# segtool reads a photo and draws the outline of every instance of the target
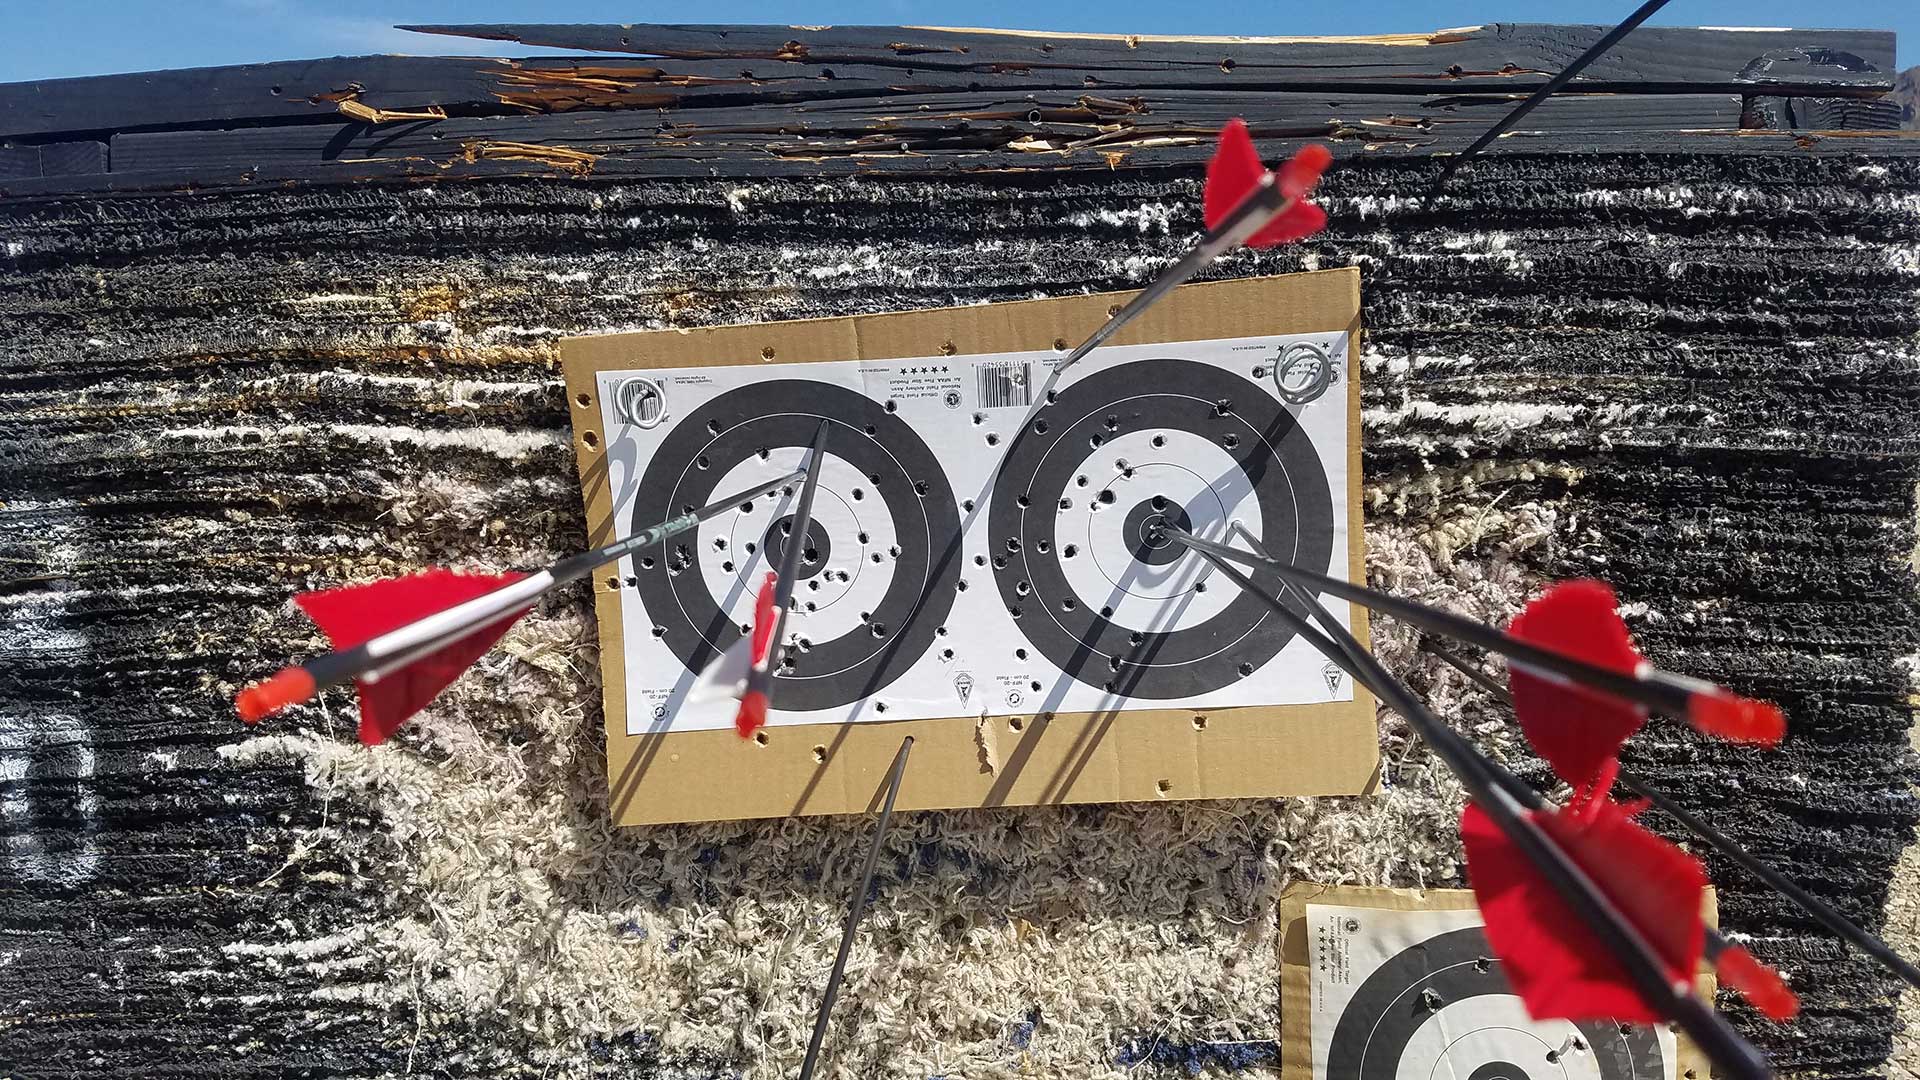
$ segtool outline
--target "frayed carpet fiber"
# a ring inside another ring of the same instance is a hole
[[[70,201],[0,207],[0,1066],[6,1076],[784,1076],[796,1068],[870,825],[845,817],[617,830],[608,825],[594,634],[584,590],[554,597],[388,748],[359,748],[346,692],[250,732],[229,711],[237,686],[323,644],[287,601],[293,592],[441,564],[486,569],[539,564],[585,543],[554,343],[560,335],[930,307],[1139,286],[1199,229],[1191,170],[949,181],[493,182]],[[1377,585],[1498,620],[1551,577],[1607,577],[1654,660],[1784,704],[1791,742],[1771,755],[1703,743],[1656,723],[1632,744],[1630,765],[1857,918],[1877,927],[1916,819],[1907,699],[1920,630],[1912,572],[1920,274],[1920,163],[1839,158],[1509,157],[1488,160],[1431,211],[1417,203],[1432,163],[1361,161],[1328,179],[1332,230],[1304,247],[1228,258],[1221,276],[1355,264],[1363,270],[1367,543]],[[1386,788],[1378,797],[903,814],[892,832],[824,1062],[834,1077],[1184,1076],[1268,1072],[1279,1057],[1275,898],[1291,880],[1458,885],[1458,787],[1392,715],[1381,716]],[[1722,1001],[1788,1076],[1881,1076],[1901,1021],[1891,982],[1724,862],[1712,860],[1725,927],[1788,973],[1807,1004],[1801,1021],[1778,1028]],[[1374,647],[1473,738],[1544,784],[1491,702],[1380,619]]]

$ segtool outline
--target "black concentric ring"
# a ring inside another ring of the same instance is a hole
[[[640,481],[632,516],[636,530],[709,501],[731,468],[770,449],[810,446],[822,420],[829,421],[827,454],[850,463],[868,476],[867,490],[878,496],[892,522],[898,548],[885,594],[862,625],[829,641],[811,641],[806,651],[791,651],[774,693],[778,707],[798,711],[830,710],[864,699],[897,679],[929,649],[951,608],[960,571],[958,510],[952,490],[936,457],[907,424],[875,402],[842,386],[801,380],[780,380],[743,387],[720,395],[680,420],[655,451]],[[671,549],[651,567],[641,564],[637,591],[662,640],[691,671],[701,670],[740,633],[734,620],[710,592],[698,568]],[[855,537],[826,541],[859,551]]]
[[[1430,938],[1386,961],[1359,986],[1343,1011],[1328,1044],[1327,1075],[1358,1080],[1394,1080],[1400,1074],[1403,1057],[1420,1027],[1440,1012],[1423,1004],[1432,998],[1449,1005],[1480,996],[1512,996],[1514,992],[1479,927],[1467,927]],[[1664,1058],[1655,1032],[1650,1028],[1601,1021],[1575,1023],[1602,1080],[1664,1080]],[[1544,1054],[1535,1066],[1517,1073],[1494,1070],[1487,1075],[1544,1077],[1564,1075]],[[1512,1062],[1485,1063],[1469,1075],[1480,1078],[1488,1063],[1512,1068]],[[1450,1031],[1459,1038],[1471,1031]]]
[[[1138,698],[1163,699],[1198,695],[1227,686],[1268,662],[1291,640],[1292,631],[1256,598],[1240,594],[1222,611],[1197,625],[1162,633],[1141,634],[1102,615],[1103,598],[1074,596],[1060,561],[1055,508],[1097,447],[1133,432],[1178,430],[1209,439],[1230,452],[1258,500],[1260,537],[1271,555],[1315,571],[1328,570],[1334,536],[1331,492],[1325,468],[1308,436],[1263,388],[1221,368],[1185,360],[1157,359],[1119,365],[1083,378],[1057,394],[1016,437],[994,487],[988,545],[1011,556],[997,563],[996,582],[1023,635],[1052,663],[1078,680]],[[1135,560],[1132,550],[1113,554],[1120,563]]]

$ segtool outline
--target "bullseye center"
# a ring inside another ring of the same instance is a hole
[[[1156,494],[1140,502],[1129,511],[1126,520],[1124,535],[1133,539],[1134,558],[1149,565],[1166,565],[1179,559],[1184,553],[1184,548],[1176,544],[1165,531],[1169,527],[1191,532],[1192,525],[1184,507],[1176,501]]]
[[[789,546],[798,539],[803,544],[795,580],[804,581],[826,570],[832,547],[826,532],[818,520],[810,521],[804,538],[794,538],[795,515],[787,515],[773,522],[763,537],[762,544],[770,566],[776,569],[785,565]]]

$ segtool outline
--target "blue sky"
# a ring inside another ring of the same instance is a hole
[[[511,44],[431,37],[392,30],[392,24],[410,22],[653,22],[936,25],[1161,34],[1361,34],[1412,31],[1504,21],[1611,23],[1633,8],[1632,0],[1438,0],[1348,0],[1344,3],[1246,3],[1242,0],[1111,0],[1107,4],[1078,0],[708,0],[697,3],[587,0],[221,0],[0,0],[0,82],[134,71],[373,53],[525,55],[549,52]],[[1817,26],[1891,29],[1898,32],[1901,67],[1920,65],[1920,3],[1915,0],[1835,0],[1815,5],[1781,0],[1673,0],[1652,24],[1694,26]]]

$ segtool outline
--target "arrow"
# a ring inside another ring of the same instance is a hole
[[[1851,943],[1914,987],[1920,987],[1920,970],[1878,937],[1855,923],[1787,877],[1765,864],[1741,845],[1696,816],[1634,774],[1620,768],[1617,778],[1620,785],[1679,822],[1682,826],[1802,909],[1824,928]],[[1456,669],[1499,701],[1512,706],[1514,699],[1497,681],[1459,655],[1424,637],[1420,646]]]
[[[1582,791],[1579,784],[1563,770],[1555,769],[1576,788],[1576,801],[1567,808],[1565,820],[1571,823],[1570,834],[1576,840],[1589,836],[1598,827],[1610,833],[1613,843],[1638,850],[1632,874],[1646,879],[1641,887],[1657,894],[1665,884],[1682,888],[1696,873],[1686,867],[1686,854],[1665,841],[1629,822],[1601,821],[1610,809],[1617,812],[1621,809],[1605,799],[1606,788],[1611,786],[1613,771],[1606,771],[1607,784]],[[1589,977],[1584,984],[1569,982],[1568,969],[1578,970],[1595,952],[1591,949],[1565,949],[1531,940],[1524,932],[1520,941],[1506,941],[1506,949],[1518,958],[1511,968],[1517,985],[1543,996],[1529,997],[1529,1007],[1548,1012],[1563,1008],[1566,1001],[1580,1000],[1595,1010],[1612,1009],[1615,1015],[1624,1015],[1617,985]],[[1789,1019],[1798,1012],[1798,1000],[1777,973],[1759,962],[1743,947],[1730,942],[1702,923],[1704,952],[1724,982],[1738,990],[1764,1014],[1775,1020]],[[1504,926],[1519,919],[1523,924],[1529,912],[1559,911],[1559,925],[1547,928],[1565,939],[1570,932],[1566,926],[1573,921],[1530,874],[1521,877],[1503,839],[1480,821],[1478,845],[1484,855],[1489,849],[1499,852],[1482,862],[1506,869],[1506,888],[1520,888],[1527,899],[1518,911],[1497,910],[1486,915],[1490,923],[1498,919]],[[1538,751],[1543,749],[1534,738],[1534,732],[1581,723],[1591,705],[1584,698],[1570,702],[1541,698],[1541,716],[1554,719],[1554,724],[1536,723],[1522,726]],[[1280,608],[1295,631],[1378,696],[1385,697],[1365,680],[1349,657],[1335,651],[1339,646],[1313,629],[1299,614]],[[1486,765],[1503,784],[1531,812],[1537,815],[1553,809],[1531,788],[1490,761]],[[1624,640],[1628,651],[1637,659],[1623,622],[1613,628],[1607,621],[1620,622],[1609,591],[1605,589],[1606,605],[1594,613],[1600,620],[1599,637]],[[1503,700],[1513,700],[1491,678],[1470,667],[1425,637],[1421,644],[1457,667]],[[1551,616],[1570,631],[1565,602],[1554,599],[1555,589],[1529,606],[1528,612],[1538,617],[1544,609],[1553,609]],[[1653,913],[1683,909],[1689,902],[1697,912],[1700,899],[1675,894],[1649,907]],[[1258,590],[1251,580],[1204,551],[1200,552],[1243,588]],[[1268,556],[1249,532],[1238,525],[1230,527],[1230,534],[1237,534],[1258,556]],[[1618,763],[1612,758],[1625,738],[1620,736],[1605,751],[1615,771]],[[1541,957],[1555,954],[1560,962],[1541,971],[1537,965]],[[1695,950],[1692,960],[1677,960],[1675,970],[1690,971],[1699,954]],[[1576,985],[1584,986],[1583,996],[1560,998]],[[1590,941],[1591,935],[1578,929],[1578,939]],[[1556,629],[1560,636],[1571,638],[1573,633]],[[1704,868],[1697,875],[1704,883]],[[1731,841],[1719,836],[1719,840],[1730,845]],[[1289,583],[1287,589],[1301,591]],[[1642,718],[1633,719],[1636,728]],[[1608,852],[1603,844],[1600,854]]]
[[[1776,706],[1737,695],[1709,682],[1661,670],[1642,660],[1630,671],[1614,670],[1501,631],[1475,620],[1201,538],[1169,525],[1164,534],[1195,550],[1271,573],[1305,590],[1329,594],[1504,656],[1534,678],[1564,684],[1575,684],[1668,715],[1684,718],[1702,733],[1733,741],[1774,745],[1784,736],[1785,718]]]
[[[1646,712],[1631,702],[1585,690],[1564,680],[1539,677],[1529,667],[1510,665],[1509,678],[1521,727],[1532,746],[1575,789],[1577,798],[1606,795],[1617,773],[1620,748],[1645,723]],[[1617,599],[1608,585],[1591,579],[1557,583],[1528,605],[1508,626],[1508,635],[1630,677],[1644,662],[1618,609]]]
[[[1548,98],[1556,93],[1588,66],[1666,4],[1669,0],[1646,0],[1643,4],[1498,121],[1493,124],[1464,151],[1450,160],[1428,190],[1422,202],[1428,207],[1449,178],[1469,159],[1511,129],[1521,119]]]
[[[1674,1019],[1726,1074],[1746,1080],[1770,1077],[1770,1070],[1757,1051],[1712,1010],[1689,994],[1692,970],[1704,945],[1700,924],[1698,891],[1686,901],[1688,872],[1644,876],[1620,872],[1611,856],[1619,847],[1597,842],[1589,822],[1581,832],[1542,807],[1538,794],[1483,755],[1423,705],[1351,636],[1315,597],[1296,583],[1295,592],[1333,648],[1328,655],[1403,717],[1461,781],[1473,802],[1463,820],[1463,838],[1493,852],[1487,885],[1508,884],[1499,898],[1480,893],[1481,874],[1473,881],[1484,912],[1492,903],[1505,919],[1525,919],[1522,934],[1537,921],[1547,922],[1564,935],[1576,930],[1591,947],[1577,953],[1581,966],[1549,965],[1547,974],[1607,988],[1602,1001],[1587,994],[1560,994],[1527,1000],[1532,1013],[1537,1005],[1595,1020],[1619,1012]],[[1224,576],[1297,628],[1305,619],[1277,597],[1258,587],[1233,561],[1269,562],[1168,527],[1164,533],[1202,555]],[[1616,837],[1640,828],[1625,817],[1603,819]],[[1493,913],[1486,918],[1489,942],[1499,949]],[[1542,894],[1558,907],[1543,911]],[[1510,965],[1519,958],[1504,951],[1501,958]],[[1537,947],[1542,936],[1535,934],[1528,943]]]
[[[1182,257],[1156,277],[1055,365],[1033,399],[1014,440],[1010,440],[990,475],[994,475],[1046,405],[1064,373],[1222,255],[1242,245],[1258,249],[1302,239],[1323,230],[1327,221],[1324,211],[1307,198],[1333,160],[1330,151],[1320,144],[1306,144],[1276,171],[1267,171],[1260,161],[1244,120],[1235,117],[1222,128],[1214,156],[1209,161],[1203,195],[1204,235]]]
[[[1064,372],[1222,255],[1242,245],[1259,249],[1301,239],[1323,230],[1328,219],[1322,209],[1306,199],[1332,161],[1331,153],[1320,144],[1307,144],[1277,170],[1269,173],[1260,162],[1244,120],[1235,117],[1223,127],[1214,156],[1209,161],[1203,196],[1203,215],[1207,232],[1175,263],[1161,272],[1147,286],[1077,346],[1051,372],[1044,388],[1051,390]],[[1045,402],[1044,392],[1036,401]]]
[[[491,575],[460,573],[438,568],[411,575],[295,596],[295,601],[330,639],[335,651],[283,670],[236,695],[236,712],[250,724],[315,696],[321,689],[353,680],[359,688],[361,742],[371,746],[382,742],[490,649],[539,597],[606,564],[687,531],[712,516],[785,485],[803,474],[800,470],[682,514],[627,539],[563,559],[538,572]]]
[[[883,843],[914,737],[910,735],[904,738],[890,771],[887,790],[865,863],[861,880],[850,901],[848,913],[834,963],[822,994],[821,1003],[799,1075],[800,1080],[811,1080],[819,1053],[844,974],[856,928],[862,916],[872,884]]]
[[[742,738],[748,738],[767,723],[773,671],[785,649],[783,634],[811,522],[812,507],[821,470],[829,423],[823,420],[812,443],[800,496],[787,535],[780,569],[763,584],[752,637],[752,657],[734,726]],[[774,587],[770,597],[767,592],[767,585]]]

